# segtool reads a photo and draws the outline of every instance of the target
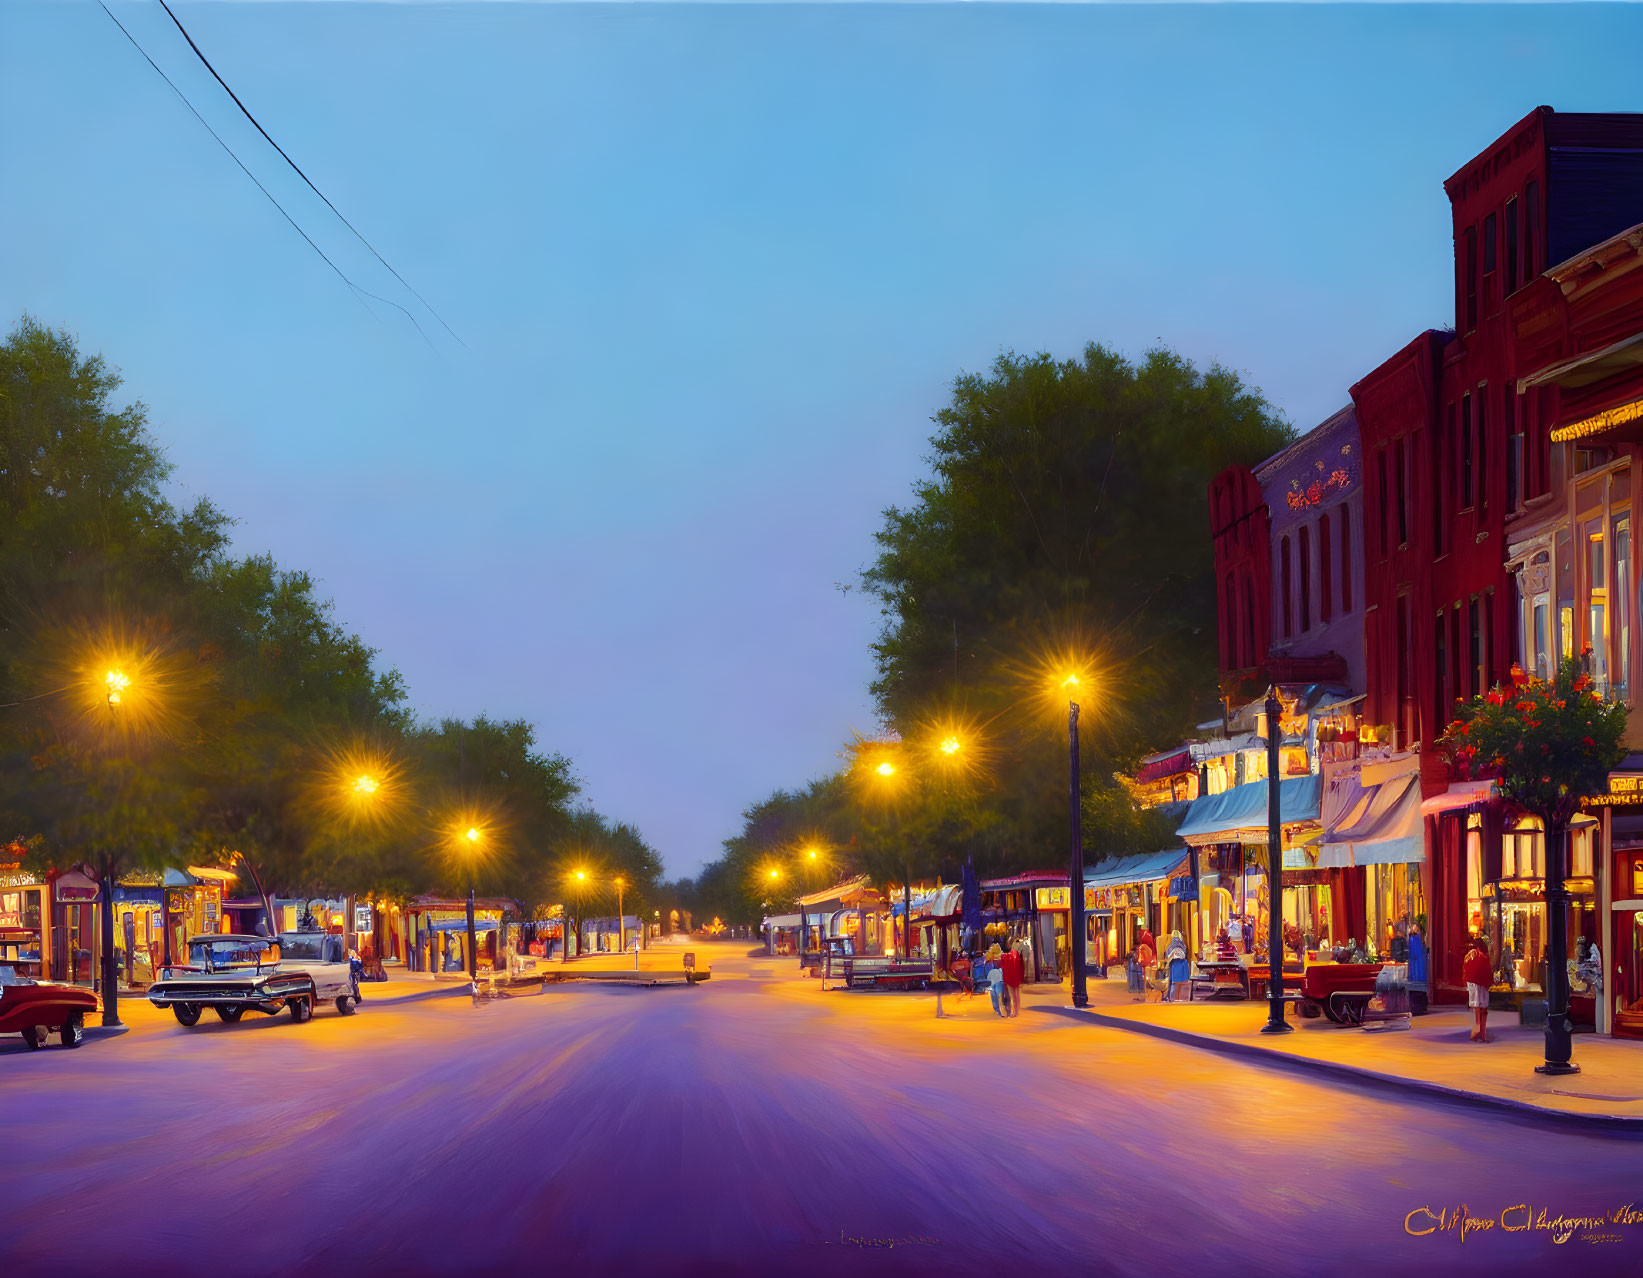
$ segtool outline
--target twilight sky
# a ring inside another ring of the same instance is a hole
[[[1122,7],[181,3],[177,13],[261,123],[468,344],[458,347],[260,140],[150,0],[110,3],[133,34],[330,257],[363,287],[411,307],[435,349],[389,306],[368,313],[216,144],[94,3],[7,0],[0,26],[0,324],[28,310],[119,365],[177,466],[179,498],[206,493],[237,518],[236,546],[313,572],[345,622],[404,672],[420,713],[528,717],[546,748],[570,754],[592,803],[643,828],[675,875],[713,858],[747,802],[830,771],[851,728],[869,729],[873,605],[847,585],[870,559],[880,510],[907,497],[950,379],[1009,349],[1071,355],[1095,339],[1136,355],[1157,341],[1243,371],[1304,429],[1345,403],[1348,385],[1421,329],[1452,319],[1445,177],[1540,102],[1566,110],[1643,110],[1643,10],[1614,7]]]

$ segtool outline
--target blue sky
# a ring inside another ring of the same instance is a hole
[[[747,802],[829,771],[851,728],[870,728],[872,603],[840,589],[871,559],[880,510],[907,497],[951,378],[1010,349],[1073,355],[1090,339],[1136,354],[1158,341],[1243,371],[1303,428],[1344,404],[1349,384],[1418,332],[1452,319],[1445,177],[1540,102],[1565,110],[1643,109],[1643,10],[1613,7],[841,6],[178,4],[200,45],[276,139],[468,343],[455,345],[249,129],[154,3],[124,0],[110,7],[313,237],[362,286],[412,306],[435,349],[387,306],[368,313],[207,135],[95,4],[25,0],[0,6],[0,320],[28,310],[119,364],[176,464],[180,496],[205,493],[238,518],[236,545],[313,572],[345,621],[405,673],[420,712],[529,717],[546,747],[568,753],[599,809],[639,824],[677,874],[713,858]]]

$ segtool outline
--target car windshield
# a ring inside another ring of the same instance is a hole
[[[268,948],[268,942],[255,938],[199,938],[190,942],[191,964],[216,969],[234,965],[253,964],[261,961]]]
[[[320,962],[324,960],[324,943],[326,939],[324,933],[283,933],[280,938],[281,955],[282,961],[295,961]]]

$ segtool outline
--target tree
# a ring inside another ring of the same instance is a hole
[[[1602,702],[1577,657],[1566,657],[1551,681],[1532,677],[1513,665],[1508,686],[1498,685],[1461,706],[1439,743],[1462,770],[1495,777],[1503,798],[1542,822],[1546,843],[1546,894],[1548,917],[1548,1011],[1545,1058],[1539,1073],[1574,1073],[1568,1004],[1567,893],[1564,886],[1570,822],[1586,798],[1608,791],[1608,773],[1625,757],[1626,706]]]
[[[1045,712],[1044,679],[1064,657],[1092,664],[1098,686],[1084,701],[1084,789],[1097,798],[1086,814],[1098,818],[1112,810],[1114,779],[1148,749],[1187,733],[1214,706],[1216,661],[1212,545],[1206,534],[1206,493],[1211,478],[1232,463],[1252,464],[1290,442],[1293,432],[1262,396],[1218,365],[1204,372],[1161,348],[1135,364],[1092,344],[1078,361],[1003,355],[988,376],[966,375],[955,380],[952,402],[938,413],[930,460],[934,477],[916,485],[914,505],[887,510],[877,538],[881,552],[863,579],[880,601],[886,624],[873,648],[878,674],[872,687],[888,727],[905,739],[936,714],[960,715],[988,725],[995,737],[993,815],[978,850],[1011,868],[1024,869],[1065,840],[1063,698],[1055,715]],[[1110,838],[1097,826],[1087,832],[1093,847]]]

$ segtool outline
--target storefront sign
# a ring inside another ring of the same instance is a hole
[[[1326,869],[1283,869],[1282,874],[1282,883],[1284,887],[1326,885],[1331,882],[1330,871]]]
[[[1611,774],[1609,778],[1609,788],[1607,794],[1588,797],[1584,802],[1584,806],[1616,806],[1643,805],[1643,774]]]
[[[1036,890],[1036,903],[1039,911],[1054,910],[1066,910],[1070,908],[1070,889],[1065,887],[1041,887]]]
[[[204,917],[209,921],[214,921],[218,918],[219,912],[219,903],[214,899],[207,899],[204,904]]]
[[[1101,907],[1099,903],[1099,890],[1093,887],[1086,886],[1084,890],[1085,904],[1086,911],[1091,911]]]

